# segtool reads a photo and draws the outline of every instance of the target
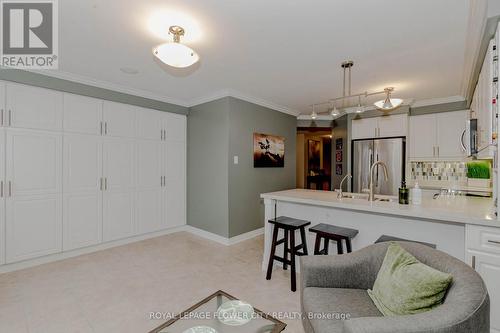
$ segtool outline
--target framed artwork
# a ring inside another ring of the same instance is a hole
[[[335,158],[336,162],[342,162],[343,160],[343,153],[340,149],[340,151],[336,151]]]
[[[336,164],[336,169],[335,167],[336,173],[336,175],[342,175],[343,173],[343,169],[342,164]]]
[[[321,143],[320,141],[312,140],[308,140],[308,171],[316,171],[320,170],[321,166]]]
[[[283,168],[284,166],[285,142],[285,138],[280,136],[271,135],[258,133],[254,133],[253,138],[253,144],[254,166],[256,168]]]
[[[342,138],[338,138],[335,143],[336,145],[336,150],[342,150],[343,148],[343,140]]]

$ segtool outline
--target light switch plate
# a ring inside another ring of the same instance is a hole
[[[237,156],[233,156],[233,162],[236,166],[239,162],[239,157]]]

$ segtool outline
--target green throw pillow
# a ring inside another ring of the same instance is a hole
[[[398,244],[393,242],[389,246],[385,257],[373,287],[373,290],[368,290],[369,295],[381,313],[386,316],[405,315],[420,313],[427,311],[441,304],[445,295],[446,291],[452,280],[452,275],[441,272],[420,262],[412,255],[405,250]]]

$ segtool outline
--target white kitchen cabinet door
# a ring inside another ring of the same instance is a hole
[[[479,252],[471,251],[467,251],[467,262],[474,266],[476,271],[481,275],[486,285],[490,299],[490,314],[500,313],[500,286],[499,282],[500,276],[500,256]],[[500,332],[500,317],[496,315],[492,315],[490,318],[490,326],[491,332]]]
[[[378,126],[379,130],[378,136],[387,138],[388,137],[406,137],[408,134],[408,116],[405,114],[400,114],[396,115],[391,115],[378,117]]]
[[[57,194],[51,194],[20,196],[14,196],[6,198],[6,262],[11,263],[55,253],[62,252],[62,220],[61,193]]]
[[[165,145],[165,153],[164,158],[165,172],[166,176],[164,190],[164,207],[163,222],[168,227],[172,227],[186,224],[186,180],[185,176],[186,170],[186,147],[184,142],[167,142]]]
[[[0,128],[0,195],[0,255],[0,265],[5,264],[5,199],[6,195],[5,178],[5,131]]]
[[[436,118],[434,114],[427,115],[411,116],[410,119],[410,131],[409,129],[410,136],[409,140],[410,148],[410,159],[433,158],[437,157],[435,148],[437,140],[436,125]]]
[[[11,127],[19,128],[51,130],[58,131],[62,129],[63,100],[62,93],[58,91],[35,87],[21,84],[6,83],[6,107],[7,119],[6,124]]]
[[[108,136],[123,137],[136,137],[136,112],[137,108],[136,106],[108,101],[103,101],[104,134]]]
[[[163,127],[163,122],[162,113],[164,112],[142,108],[137,108],[137,115],[136,113],[137,121],[137,138],[142,139],[156,140],[159,141],[163,139],[163,133],[162,135]]]
[[[378,122],[376,117],[371,118],[367,118],[353,119],[351,125],[352,123],[352,140],[359,139],[373,138],[377,137],[378,131]]]
[[[161,169],[162,163],[162,149],[163,145],[160,141],[144,140],[137,140],[137,169],[136,218],[137,227],[140,234],[156,231],[162,228],[162,189],[163,181]]]
[[[61,193],[62,189],[62,134],[43,131],[16,129],[6,129],[6,179],[9,189],[13,196]]]
[[[102,241],[102,193],[101,189],[102,165],[102,138],[98,136],[65,133],[64,137],[63,162],[64,169],[63,174],[63,224],[64,228],[63,243],[63,250],[69,250],[97,244]]]
[[[103,240],[108,241],[132,236],[135,232],[135,220],[134,216],[135,194],[135,141],[132,139],[118,138],[103,138],[103,176],[104,180],[103,185]]]
[[[78,133],[100,135],[102,130],[102,107],[103,101],[98,99],[72,94],[64,93],[63,100],[64,117],[63,126],[65,132],[69,132]]]
[[[447,158],[460,159],[466,156],[461,144],[461,138],[466,126],[466,122],[468,118],[468,111],[464,110],[465,111],[459,111],[440,113],[436,114],[437,134],[437,143],[438,151],[437,153],[439,158]]]
[[[164,127],[166,130],[166,140],[169,141],[186,141],[186,131],[187,121],[186,116],[182,115],[169,113],[165,113],[164,118]]]

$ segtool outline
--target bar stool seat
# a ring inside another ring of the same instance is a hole
[[[317,234],[316,235],[314,254],[317,255],[328,255],[329,241],[331,240],[337,242],[337,254],[344,254],[342,240],[346,241],[346,247],[347,253],[353,252],[352,251],[351,239],[357,235],[359,231],[355,229],[340,227],[332,225],[326,224],[321,223],[310,228],[309,231]],[[321,240],[324,240],[324,246],[322,250],[320,250]]]
[[[377,243],[394,241],[401,241],[414,242],[422,244],[430,247],[436,249],[436,245],[435,244],[417,241],[406,239],[396,237],[388,235],[382,235],[374,242]]]
[[[275,260],[283,263],[283,269],[286,270],[289,264],[291,267],[291,290],[296,292],[296,273],[295,256],[308,255],[306,238],[305,233],[305,227],[311,224],[312,222],[284,216],[280,216],[267,222],[274,225],[273,230],[272,242],[266,278],[269,281],[271,278],[274,261]],[[276,246],[284,243],[283,257],[276,256]],[[295,233],[298,229],[300,231],[301,241],[300,245],[295,245]],[[284,237],[278,241],[278,233],[281,228],[284,232]],[[288,254],[290,254],[290,259],[288,259]]]

